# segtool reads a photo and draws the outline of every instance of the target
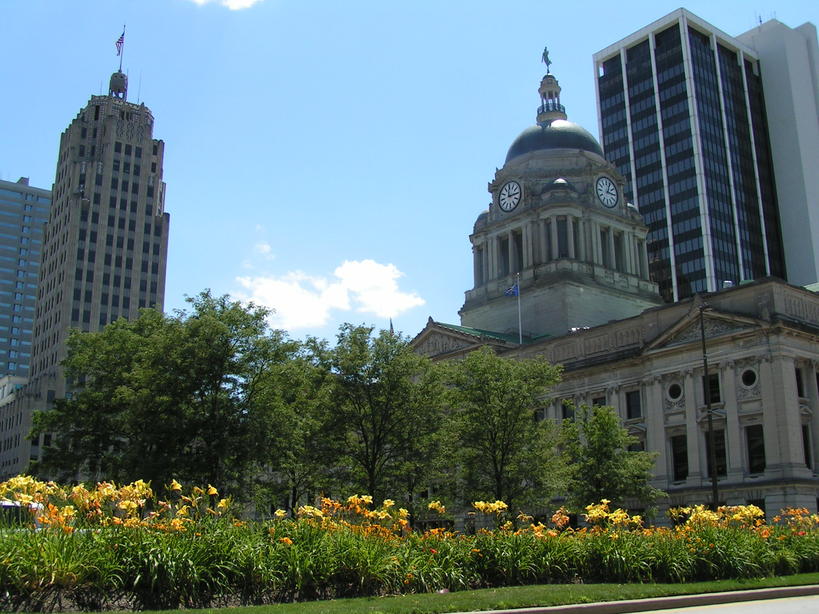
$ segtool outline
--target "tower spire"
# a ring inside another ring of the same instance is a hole
[[[552,63],[550,59],[548,47],[543,50],[541,61],[546,64],[547,72],[542,79],[538,90],[541,100],[541,104],[538,109],[537,118],[537,124],[541,126],[546,126],[556,119],[567,120],[564,106],[560,102],[560,95],[561,89],[556,78],[550,73],[550,67]]]

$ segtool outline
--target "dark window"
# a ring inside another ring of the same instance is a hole
[[[670,399],[676,401],[680,399],[682,395],[682,390],[681,386],[677,383],[672,383],[668,388],[668,395]]]
[[[748,465],[750,473],[762,473],[765,469],[766,465],[765,454],[763,430],[762,425],[752,425],[745,428],[748,454]]]
[[[627,418],[630,419],[638,418],[642,416],[641,405],[641,398],[639,389],[626,392],[626,402]]]
[[[710,403],[721,403],[721,395],[719,377],[719,373],[709,373],[708,384],[708,392],[710,392]],[[705,387],[705,377],[702,378],[703,384],[703,390],[704,400],[707,404],[707,393]]]
[[[557,223],[557,236],[558,258],[565,258],[569,256],[567,222],[566,218],[558,218]]]
[[[606,404],[606,398],[607,397],[604,396],[600,397],[596,397],[592,399],[592,406],[605,406]]]
[[[724,430],[720,429],[714,429],[713,434],[715,449],[717,472],[717,476],[725,476],[727,472],[726,453]],[[712,475],[711,465],[710,440],[708,433],[704,433],[706,444],[705,448],[707,457],[707,464],[708,478]]]
[[[812,468],[812,457],[810,445],[810,439],[809,424],[802,424],[802,435],[804,454],[805,463],[808,468]]]
[[[800,397],[805,397],[804,382],[803,384],[802,372],[800,367],[796,367],[795,370],[796,385],[797,391],[797,395]]]
[[[122,143],[118,141],[116,142],[115,143],[114,150],[115,152],[120,153],[122,150]]]
[[[677,435],[671,437],[672,465],[674,481],[680,481],[685,480],[688,476],[687,443],[686,435]]]

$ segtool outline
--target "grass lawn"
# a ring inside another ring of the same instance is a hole
[[[573,604],[726,591],[812,584],[819,584],[819,572],[789,576],[747,580],[730,580],[677,584],[596,584],[540,585],[455,592],[446,594],[423,594],[389,597],[379,597],[308,602],[237,608],[200,610],[168,611],[189,614],[196,612],[211,612],[225,614],[425,614]]]

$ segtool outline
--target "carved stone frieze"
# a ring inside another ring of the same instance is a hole
[[[799,320],[815,324],[819,324],[819,305],[814,301],[809,301],[802,297],[786,294],[784,299],[785,313]]]
[[[665,411],[675,411],[684,410],[685,406],[685,400],[684,396],[677,400],[671,400],[664,395],[663,404]]]
[[[736,391],[737,397],[740,400],[742,400],[754,398],[758,398],[760,395],[760,389],[758,379],[757,383],[750,387],[743,386],[738,380]]]
[[[468,347],[472,345],[467,342],[448,335],[440,334],[431,334],[415,347],[415,351],[420,354],[425,356],[430,357],[450,352],[456,350]]]
[[[706,318],[704,325],[706,339],[709,339],[727,334],[739,332],[747,329],[747,326],[732,322],[710,319]],[[701,340],[701,329],[698,321],[692,323],[688,326],[669,339],[665,345],[669,346]]]

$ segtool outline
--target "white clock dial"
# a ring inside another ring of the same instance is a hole
[[[615,207],[619,199],[617,189],[613,181],[604,175],[598,179],[596,183],[596,194],[601,203],[608,208],[612,208]]]
[[[520,202],[522,194],[521,186],[516,181],[510,181],[503,185],[498,196],[498,204],[502,210],[508,212],[513,210]]]

